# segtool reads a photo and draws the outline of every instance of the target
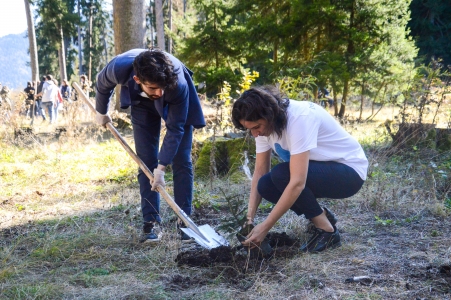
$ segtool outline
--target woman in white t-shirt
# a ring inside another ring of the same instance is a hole
[[[247,214],[248,224],[252,224],[262,197],[276,205],[265,220],[254,227],[243,244],[252,248],[259,246],[275,223],[290,209],[310,220],[314,226],[312,237],[299,248],[304,252],[318,252],[341,245],[339,233],[335,225],[337,221],[333,213],[318,204],[317,198],[331,198],[338,199],[350,197],[359,191],[366,178],[368,162],[363,150],[357,140],[344,130],[328,112],[318,105],[311,102],[290,100],[282,97],[276,87],[267,86],[258,88],[252,88],[244,92],[234,104],[232,111],[232,120],[236,128],[250,131],[256,141],[256,159]],[[276,152],[284,161],[271,169],[271,151]]]

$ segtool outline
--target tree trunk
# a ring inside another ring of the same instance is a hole
[[[345,55],[346,67],[349,75],[352,70],[352,63],[351,58],[355,53],[355,48],[352,35],[351,34],[355,29],[355,13],[356,5],[355,1],[352,1],[352,5],[350,14],[349,27],[348,42],[346,51]],[[344,84],[342,100],[340,108],[339,115],[338,113],[339,118],[343,118],[345,113],[347,97],[349,92],[349,82],[350,80],[348,75],[344,80]]]
[[[364,94],[365,86],[365,82],[364,80],[362,81],[361,92],[360,109],[358,121],[361,122],[362,120],[363,109],[364,103]]]
[[[113,0],[113,23],[115,46],[115,54],[118,55],[129,50],[137,48],[145,48],[146,18],[145,0]]]
[[[59,59],[60,77],[60,81],[67,79],[66,67],[66,63],[64,45],[64,39],[62,26],[61,25],[59,29],[60,33],[60,44],[58,52]]]
[[[163,5],[162,0],[155,0],[155,8],[156,24],[157,38],[157,42],[158,48],[159,48],[164,51],[165,51],[165,45],[164,28],[163,9]]]
[[[172,0],[167,0],[169,1],[168,6],[169,6],[168,21],[169,32],[172,33]],[[169,35],[168,40],[168,53],[171,53],[172,55],[172,39],[171,35]]]
[[[345,79],[344,84],[342,99],[339,112],[338,115],[339,118],[343,118],[345,113],[347,99],[349,86],[349,79]]]
[[[104,32],[102,38],[103,45],[104,49],[104,54],[106,64],[108,62],[109,62],[108,50],[107,43],[107,34],[108,33]]]
[[[154,19],[155,15],[154,10],[155,12],[154,7],[151,2],[150,7],[150,47],[153,48],[154,46]]]
[[[78,49],[79,65],[79,69],[78,73],[80,77],[83,73],[83,66],[82,47],[82,42],[81,29],[81,25],[78,25],[77,31],[78,37]],[[81,19],[81,11],[80,4],[80,0],[78,0],[78,5],[77,3],[78,11],[78,15]]]
[[[34,22],[29,1],[30,0],[24,0],[27,20],[28,30],[29,47],[30,57],[31,72],[32,74],[31,81],[35,82],[39,80],[39,73],[38,62],[37,47],[35,31],[34,26]]]
[[[92,11],[93,7],[91,5],[90,9],[89,20],[89,51],[88,74],[88,78],[89,82],[92,82],[91,73],[92,75],[92,18],[93,20]]]
[[[338,101],[337,92],[336,94],[335,89],[333,89],[333,93],[334,105],[333,103],[334,109],[334,116],[338,116]]]
[[[145,0],[113,0],[113,24],[114,34],[115,54],[118,55],[129,50],[137,48],[145,48],[146,18]],[[116,103],[115,108],[120,111],[120,103],[119,98],[120,92],[119,87],[116,90]]]

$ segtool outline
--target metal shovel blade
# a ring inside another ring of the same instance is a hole
[[[206,224],[197,227],[202,234],[207,238],[205,240],[189,228],[179,228],[190,237],[194,239],[197,243],[205,248],[210,250],[217,247],[222,246],[229,246],[228,242],[225,238],[220,236],[210,225]]]

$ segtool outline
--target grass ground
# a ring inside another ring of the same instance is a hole
[[[116,141],[107,138],[101,129],[88,125],[76,135],[64,134],[57,139],[50,134],[56,128],[40,123],[35,126],[40,138],[16,137],[6,125],[2,132],[0,163],[0,299],[308,299],[451,299],[451,242],[450,199],[451,153],[420,149],[410,149],[395,153],[388,151],[389,138],[380,122],[361,124],[346,122],[343,126],[360,140],[364,147],[370,162],[369,178],[360,192],[351,198],[340,200],[322,199],[321,203],[328,206],[339,218],[338,227],[342,235],[343,247],[319,254],[307,255],[298,252],[299,245],[308,238],[305,229],[307,221],[290,212],[277,223],[272,233],[286,233],[293,241],[293,245],[278,245],[272,258],[268,260],[254,260],[243,250],[236,250],[229,262],[205,260],[210,253],[193,245],[182,245],[176,237],[175,216],[162,200],[163,229],[165,234],[161,243],[155,247],[140,243],[141,217],[135,164]],[[250,182],[232,183],[226,178],[214,178],[207,182],[196,181],[194,221],[199,224],[207,223],[216,228],[229,213],[224,205],[224,197],[234,195],[246,201]],[[271,208],[265,204],[259,212],[257,221],[263,220]],[[346,282],[353,276],[369,276],[364,282]],[[190,265],[180,258],[193,253],[197,255]],[[130,134],[124,131],[125,138],[133,145]],[[238,245],[233,236],[230,244]],[[169,177],[167,186],[171,191],[171,181]]]

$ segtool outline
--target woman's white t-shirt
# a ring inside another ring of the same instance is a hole
[[[367,177],[368,161],[362,148],[358,141],[342,128],[332,116],[324,109],[320,106],[312,102],[291,100],[287,110],[287,127],[283,130],[281,139],[274,133],[267,137],[263,136],[256,137],[256,152],[261,153],[272,149],[285,161],[290,161],[290,156],[308,151],[310,151],[309,159],[316,161],[333,161],[345,164],[349,166],[355,170],[364,181]]]

